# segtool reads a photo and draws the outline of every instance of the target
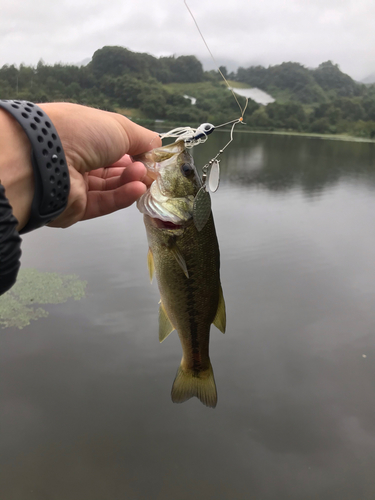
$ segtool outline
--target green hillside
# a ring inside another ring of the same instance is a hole
[[[238,105],[217,71],[204,71],[201,63],[195,56],[163,57],[157,58],[148,54],[132,52],[124,47],[107,47],[96,50],[89,65],[81,67],[61,64],[47,65],[40,61],[36,67],[7,65],[0,68],[0,98],[12,98],[25,99],[37,102],[69,101],[121,112],[135,120],[151,124],[157,119],[172,125],[196,125],[206,121],[218,124],[239,117]],[[375,138],[375,85],[366,86],[356,82],[349,76],[341,72],[338,66],[329,61],[321,64],[315,69],[308,69],[298,63],[288,62],[266,68],[261,66],[241,68],[229,74],[224,66],[220,68],[233,87],[257,87],[272,95],[277,101],[264,107],[250,100],[246,118],[247,127],[259,130],[286,130],[309,133],[347,134]],[[183,95],[195,98],[195,104]],[[245,99],[239,98],[243,104]]]

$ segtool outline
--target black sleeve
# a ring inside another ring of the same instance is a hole
[[[21,238],[17,231],[18,220],[12,215],[12,209],[5,195],[4,187],[0,184],[0,295],[1,295],[10,289],[15,284],[20,266],[21,248]]]

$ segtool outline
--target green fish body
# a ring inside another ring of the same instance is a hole
[[[225,306],[220,281],[220,256],[212,212],[203,228],[198,232],[193,219],[194,198],[202,186],[191,156],[185,149],[182,141],[169,146],[158,148],[135,159],[144,162],[150,174],[155,180],[148,191],[141,198],[138,203],[138,208],[143,212],[149,245],[148,264],[151,279],[155,272],[161,297],[159,313],[159,339],[161,343],[173,330],[177,330],[182,345],[183,355],[172,389],[172,400],[178,404],[196,396],[208,407],[215,407],[217,402],[217,393],[209,353],[210,326],[213,322],[224,334],[225,328]]]

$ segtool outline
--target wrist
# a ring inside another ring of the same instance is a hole
[[[66,162],[63,147],[56,129],[50,119],[40,107],[27,101],[11,100],[0,100],[0,106],[16,119],[26,134],[31,146],[31,162],[34,178],[34,193],[31,205],[30,215],[25,226],[23,218],[20,224],[22,234],[29,232],[45,225],[56,219],[66,209],[69,192],[69,172]],[[29,197],[18,202],[28,209]],[[25,182],[22,182],[23,189],[18,189],[18,193],[25,194]],[[24,158],[25,149],[21,148],[21,154]],[[25,216],[25,210],[21,210],[21,216]]]
[[[34,193],[34,179],[31,161],[31,147],[30,142],[22,128],[19,124],[7,111],[0,109],[0,149],[1,153],[0,158],[0,180],[5,189],[7,198],[13,210],[14,215],[18,221],[17,231],[25,226],[30,216],[32,200]]]

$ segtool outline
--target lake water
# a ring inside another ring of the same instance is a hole
[[[150,286],[146,264],[147,244],[141,214],[134,207],[98,220],[86,222],[66,230],[45,228],[24,237],[22,266],[77,275],[88,282],[84,299],[45,307],[50,314],[21,330],[11,328],[0,330],[1,404],[0,488],[2,500],[195,500],[374,500],[375,489],[375,145],[288,136],[238,133],[222,160],[222,181],[219,191],[211,197],[221,252],[221,275],[227,310],[227,334],[211,328],[211,357],[220,399],[215,410],[206,408],[196,398],[178,406],[170,401],[170,389],[182,354],[177,334],[158,344],[158,293],[156,283]],[[203,164],[225,144],[228,135],[217,133],[195,151],[196,164]]]

